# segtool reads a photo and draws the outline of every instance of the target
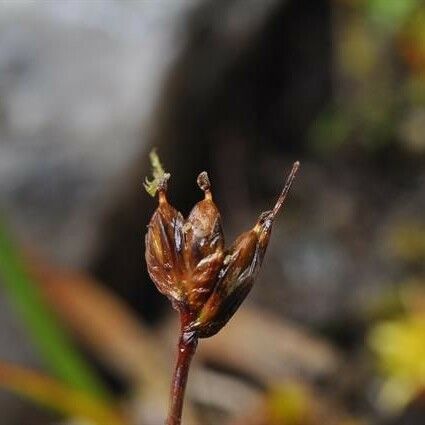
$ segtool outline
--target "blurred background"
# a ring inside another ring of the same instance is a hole
[[[152,425],[163,424],[177,336],[176,314],[148,278],[144,258],[144,232],[157,202],[143,190],[143,179],[150,174],[148,153],[155,147],[171,177],[169,200],[185,215],[201,196],[195,178],[201,170],[209,171],[216,201],[222,213],[227,244],[254,223],[259,213],[273,205],[293,160],[301,160],[301,168],[288,202],[277,222],[259,278],[245,304],[220,334],[201,343],[190,375],[184,425],[366,425],[417,425],[425,423],[425,1],[417,0],[0,0],[0,422],[5,425],[38,424]]]

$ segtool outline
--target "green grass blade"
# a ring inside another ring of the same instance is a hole
[[[76,349],[71,340],[59,324],[53,312],[45,302],[34,281],[26,270],[24,262],[16,246],[9,235],[4,223],[0,217],[0,282],[4,287],[11,301],[23,320],[32,337],[33,341],[46,365],[51,371],[57,377],[72,387],[99,396],[106,396],[107,392],[96,374]]]

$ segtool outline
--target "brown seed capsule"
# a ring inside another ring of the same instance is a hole
[[[154,181],[146,181],[146,189],[152,194],[159,193],[159,205],[149,224],[146,239],[146,260],[150,276],[160,291],[171,299],[174,307],[181,312],[182,323],[185,332],[194,332],[200,337],[208,337],[218,332],[230,319],[249,292],[258,273],[268,244],[274,219],[281,208],[300,164],[295,163],[283,189],[273,209],[262,213],[254,227],[237,238],[230,248],[224,252],[224,241],[220,214],[212,199],[209,180],[206,172],[202,172],[197,179],[198,185],[204,192],[204,199],[195,205],[186,220],[177,210],[168,203],[166,196],[166,185],[169,175],[164,172],[158,158],[154,156]]]
[[[150,277],[156,285],[159,291],[168,297],[174,303],[184,302],[185,298],[185,292],[183,279],[184,259],[182,250],[183,242],[183,228],[184,220],[181,214],[173,207],[168,203],[165,192],[166,188],[165,184],[158,188],[159,198],[159,204],[150,221],[145,239],[146,247],[145,257]]]
[[[239,236],[230,249],[226,253],[223,264],[218,276],[218,282],[213,292],[202,309],[198,318],[187,327],[198,332],[199,337],[208,337],[214,335],[226,324],[236,311],[251,289],[261,265],[269,242],[273,221],[281,208],[300,164],[296,162],[273,209],[262,213],[253,228]]]
[[[184,225],[185,253],[185,260],[190,276],[190,283],[188,286],[188,300],[190,305],[193,306],[194,310],[199,311],[208,298],[215,285],[217,276],[223,262],[224,238],[222,230],[220,213],[212,200],[210,188],[210,183],[206,172],[202,172],[198,177],[197,181],[199,186],[205,192],[205,199],[197,203],[190,213]]]
[[[169,204],[166,198],[165,185],[158,186],[159,200],[159,205],[150,222],[146,238],[146,260],[150,276],[160,291],[169,297],[173,303],[174,307],[188,315],[188,320],[193,320],[199,313],[214,287],[223,259],[223,252],[224,240],[221,225],[221,219],[217,208],[212,200],[208,176],[204,171],[198,178],[198,184],[205,194],[205,198],[196,204],[185,221],[178,211]]]

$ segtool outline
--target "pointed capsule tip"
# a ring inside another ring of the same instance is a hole
[[[159,179],[157,188],[158,192],[163,192],[167,191],[168,183],[169,178],[170,180],[171,174],[169,173],[164,173]]]
[[[284,186],[272,211],[272,218],[274,218],[278,213],[282,207],[285,201],[287,195],[290,189],[295,178],[297,172],[300,166],[300,162],[296,161],[293,165],[291,170],[287,178]]]
[[[210,197],[211,196],[210,189],[211,186],[210,181],[208,175],[206,171],[204,171],[200,173],[197,178],[197,183],[201,190],[204,191],[206,197]]]
[[[159,180],[157,188],[158,198],[159,204],[163,204],[168,202],[166,197],[166,193],[168,185],[168,181],[171,175],[168,173],[164,173],[164,174],[160,180]]]

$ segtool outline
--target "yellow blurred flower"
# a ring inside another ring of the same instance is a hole
[[[304,387],[295,383],[280,386],[271,393],[267,401],[267,410],[269,414],[269,423],[273,425],[278,425],[282,424],[289,425],[299,425],[307,423],[311,423],[308,418],[309,414],[309,408],[308,410],[310,396]]]
[[[377,357],[378,367],[385,379],[380,396],[382,406],[390,410],[396,410],[404,406],[421,390],[425,387],[425,313],[412,315],[396,320],[384,322],[374,327],[371,331],[368,339],[369,345]]]

